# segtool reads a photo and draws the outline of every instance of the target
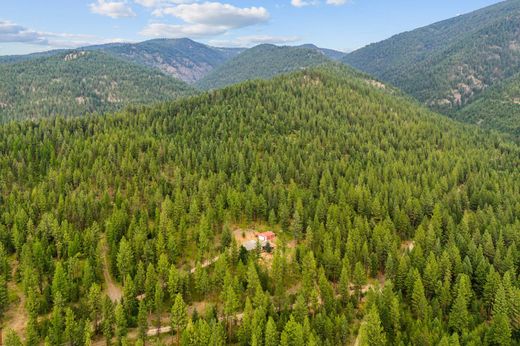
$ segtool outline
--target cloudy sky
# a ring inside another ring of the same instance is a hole
[[[20,54],[57,48],[64,48],[117,41],[142,41],[147,39],[163,37],[173,38],[188,37],[208,44],[224,46],[251,46],[262,43],[289,44],[314,43],[323,47],[349,51],[386,38],[403,31],[409,30],[499,2],[495,0],[272,0],[231,0],[225,1],[183,0],[0,0],[0,55]]]

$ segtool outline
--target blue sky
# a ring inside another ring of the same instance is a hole
[[[419,27],[499,2],[494,0],[255,0],[94,0],[2,0],[0,4],[0,55],[20,54],[57,48],[65,48],[116,41],[139,41],[161,37],[189,37],[200,42],[223,46],[251,46],[261,43],[290,44],[312,43],[324,47],[347,51],[356,49],[370,43],[379,41],[398,33]]]

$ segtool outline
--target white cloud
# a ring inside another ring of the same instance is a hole
[[[250,36],[244,36],[238,37],[234,39],[228,40],[213,40],[209,41],[210,44],[215,46],[238,47],[250,47],[255,45],[268,43],[273,44],[287,44],[296,42],[301,40],[301,37],[295,36],[281,36],[259,35],[252,35]]]
[[[154,15],[159,17],[166,16],[172,16],[184,22],[180,24],[152,23],[148,25],[139,33],[144,36],[177,38],[180,37],[202,37],[213,36],[225,33],[231,30],[245,27],[265,22],[269,20],[270,16],[267,10],[262,7],[257,7],[241,8],[228,4],[216,2],[182,4],[175,6],[170,6],[158,8],[153,11]]]
[[[347,0],[326,0],[326,4],[331,5],[338,6],[346,4],[349,1]]]
[[[70,48],[84,46],[93,44],[97,44],[113,42],[121,42],[121,39],[102,39],[92,35],[46,32],[32,30],[21,25],[16,24],[9,21],[0,21],[0,42],[20,43],[31,44],[53,47]]]
[[[229,4],[225,4],[217,2],[207,2],[203,3],[182,4],[174,7],[169,7],[153,11],[156,16],[169,15],[179,18],[188,23],[195,24],[200,24],[220,26],[227,26],[233,28],[243,27],[267,21],[269,18],[269,13],[265,8],[261,7],[240,8]]]
[[[213,26],[201,24],[188,24],[182,25],[158,23],[153,23],[146,26],[140,33],[141,35],[149,37],[181,38],[188,37],[197,38],[218,35],[226,32],[230,29],[225,26]]]
[[[319,4],[319,1],[315,0],[291,0],[291,4],[296,7],[301,7],[317,5]]]
[[[148,8],[156,8],[174,4],[174,5],[179,4],[187,4],[196,2],[198,0],[134,0],[135,3]]]
[[[91,12],[97,14],[114,18],[131,17],[135,16],[135,14],[131,7],[128,5],[126,1],[116,1],[96,0],[98,1],[89,5]]]
[[[26,28],[20,25],[7,21],[0,21],[0,42],[17,42],[39,44],[47,44],[48,41],[46,37],[35,31]]]

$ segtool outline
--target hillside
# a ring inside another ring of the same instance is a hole
[[[6,123],[0,129],[0,296],[20,296],[14,300],[0,299],[5,337],[15,341],[17,332],[31,343],[72,344],[78,340],[96,343],[158,342],[155,330],[168,332],[160,340],[165,344],[197,345],[248,344],[280,345],[414,344],[429,345],[506,344],[519,338],[520,291],[517,280],[520,215],[520,148],[498,136],[433,113],[337,66],[300,71],[267,81],[254,81],[152,107],[135,107],[115,115]],[[270,250],[249,252],[240,247],[246,236],[260,230],[272,230],[278,238]],[[8,317],[23,315],[28,319],[21,328]],[[123,299],[108,295],[111,288],[120,286]]]
[[[333,60],[339,61],[340,60],[346,55],[346,53],[339,51],[331,49],[323,48],[317,46],[313,44],[304,44],[299,46],[297,46],[301,48],[314,49],[320,52],[329,58]]]
[[[284,46],[278,46],[267,44],[263,44],[247,50],[227,62],[211,72],[194,85],[202,89],[214,89],[241,82],[246,80],[259,79],[267,79],[277,75],[312,66],[320,65],[332,61],[325,54],[314,48],[308,48]]]
[[[216,67],[220,65],[241,52],[241,49],[211,47],[188,39],[156,39],[133,44],[112,44],[87,47],[90,50],[100,50],[131,62],[158,69],[165,73],[173,76],[188,83],[193,83],[207,74]]]
[[[435,109],[445,112],[468,104],[483,90],[511,76],[520,70],[520,0],[508,0],[480,10],[408,32],[403,33],[381,42],[373,44],[346,55],[343,61],[382,80],[395,85]]]
[[[454,118],[467,122],[479,125],[484,128],[495,129],[511,134],[518,139],[520,138],[520,73],[484,91],[475,101],[453,114]]]
[[[155,70],[129,63],[100,52],[72,51],[45,58],[39,58],[11,64],[0,64],[0,120],[35,118],[59,115],[71,116],[97,112],[101,113],[120,109],[129,104],[141,104],[172,99],[194,92],[191,88],[182,82]]]
[[[64,53],[68,51],[64,49],[54,49],[56,50],[52,50],[46,51],[20,55],[4,55],[0,56],[0,64],[21,62],[35,59],[49,57],[57,55],[61,53]]]
[[[160,70],[164,73],[189,83],[193,83],[204,76],[210,71],[243,51],[239,48],[227,48],[213,47],[185,38],[180,39],[157,39],[134,43],[112,43],[100,45],[85,46],[77,49],[84,51],[99,51],[132,63]],[[0,56],[0,64],[7,63],[14,63],[32,60],[44,57],[49,57],[76,51],[62,49],[24,55]]]

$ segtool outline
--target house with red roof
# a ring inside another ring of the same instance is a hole
[[[275,233],[271,231],[266,231],[268,232],[257,233],[257,237],[260,242],[263,243],[268,242],[272,242],[276,239],[276,235]]]

